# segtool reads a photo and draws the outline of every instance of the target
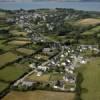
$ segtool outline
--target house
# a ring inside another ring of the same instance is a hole
[[[38,66],[38,69],[44,71],[46,71],[48,68],[49,67],[43,66]]]
[[[31,87],[34,83],[35,82],[29,81],[23,81],[21,85],[24,86]]]
[[[43,52],[50,52],[51,49],[49,48],[45,48],[44,47]]]
[[[35,64],[33,63],[28,66],[33,69],[34,67],[35,69]]]
[[[75,91],[75,88],[70,88],[70,91],[73,92]]]
[[[66,66],[66,63],[64,62],[61,63],[62,66]]]
[[[68,74],[63,77],[64,81],[72,83],[75,83],[76,79],[74,75],[72,74]]]
[[[42,72],[37,72],[37,76],[41,76],[42,74]]]
[[[62,53],[61,58],[64,58],[64,55]]]

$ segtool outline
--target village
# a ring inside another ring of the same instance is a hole
[[[32,94],[32,100],[35,96],[37,99],[37,94],[38,92],[41,98],[42,92],[46,92],[43,95],[45,94],[47,98],[50,97],[48,94],[54,95],[54,98],[58,98],[61,100],[60,97],[63,98],[62,94],[67,97],[80,98],[84,92],[84,90],[87,94],[89,90],[87,88],[94,84],[95,77],[98,77],[99,73],[98,66],[99,66],[100,44],[99,46],[100,40],[100,24],[98,23],[98,19],[94,19],[95,13],[91,14],[86,12],[70,9],[64,9],[56,8],[54,9],[40,9],[24,10],[24,9],[9,11],[6,12],[5,16],[1,17],[0,30],[0,87],[0,100],[3,98],[8,98],[9,95],[18,94],[22,93],[24,95],[30,98],[30,96],[27,96],[27,93]],[[97,22],[95,25],[92,21],[89,25],[88,20],[92,20]],[[94,79],[91,78],[93,72]],[[56,93],[59,95],[58,97],[54,94]],[[87,84],[85,87],[82,83]],[[48,100],[55,100],[53,99],[45,99]],[[87,22],[88,25],[86,25],[86,20]],[[98,73],[95,74],[96,70]],[[99,81],[96,85],[98,86]],[[99,15],[97,12],[97,17]],[[33,94],[36,93],[36,96]],[[90,82],[89,84],[86,82]],[[92,16],[89,18],[87,17]],[[73,100],[75,99],[70,99]]]
[[[81,54],[83,53],[93,51],[97,53],[99,52],[98,46],[96,45],[80,45],[71,47],[71,46],[62,45],[60,42],[53,40],[51,40],[47,37],[39,33],[35,33],[33,29],[35,29],[34,28],[30,22],[33,17],[34,21],[36,18],[42,18],[45,22],[46,20],[46,16],[48,15],[43,16],[39,14],[36,13],[31,15],[30,13],[30,15],[26,12],[22,11],[19,13],[17,13],[16,22],[16,24],[21,25],[19,26],[25,30],[23,31],[29,32],[27,33],[32,33],[31,39],[33,44],[36,44],[40,42],[44,43],[48,42],[48,45],[42,49],[40,53],[38,51],[37,55],[36,53],[33,59],[37,59],[39,61],[45,59],[42,63],[38,64],[37,64],[34,62],[33,61],[30,65],[29,63],[29,68],[31,68],[31,71],[23,77],[15,82],[13,86],[16,89],[20,89],[21,87],[24,91],[24,87],[27,90],[33,87],[37,89],[47,89],[62,91],[69,91],[74,92],[76,88],[76,81],[77,75],[75,71],[75,69],[81,65],[79,64],[86,64],[89,60],[89,58]],[[49,30],[52,30],[53,27],[51,26],[47,23]],[[38,24],[40,24],[39,22]]]

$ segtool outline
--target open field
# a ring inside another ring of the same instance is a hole
[[[34,53],[34,50],[25,48],[20,48],[16,49],[17,52],[22,53],[26,55],[30,55],[30,54]]]
[[[5,80],[3,81],[11,82],[17,79],[27,71],[27,67],[23,65],[19,64],[17,64],[13,65],[15,64],[8,66],[0,70],[0,80]]]
[[[36,76],[38,75],[35,73],[34,73],[27,78],[29,80],[42,82],[48,82],[50,77],[50,74],[44,74],[40,76]]]
[[[100,100],[100,57],[96,57],[98,58],[92,58],[89,63],[88,63],[84,65],[83,64],[79,71],[83,74],[83,78],[84,78],[82,85],[82,89],[83,88],[86,90],[82,92],[82,100]]]
[[[19,56],[11,52],[6,52],[8,53],[5,53],[1,55],[0,56],[0,66],[2,66],[10,62],[12,62],[18,59],[19,57]]]
[[[23,45],[31,43],[31,41],[26,41],[18,40],[14,40],[9,42],[8,43],[8,44],[13,45]]]
[[[0,92],[1,92],[9,86],[9,84],[2,82],[0,82]]]
[[[15,92],[13,91],[3,98],[2,100],[74,100],[75,95],[73,93],[69,93],[57,92],[43,91],[37,90],[38,91],[30,92]]]
[[[20,32],[16,30],[13,30],[9,32],[11,33],[11,34],[15,36],[27,36],[28,33],[24,32]]]
[[[4,42],[6,42],[5,38],[4,40],[0,40],[0,49],[1,49],[5,51],[11,50],[17,47],[16,45],[11,45],[13,46],[5,44]],[[1,37],[1,36],[0,35],[0,37]]]
[[[28,38],[24,37],[12,37],[16,40],[20,40],[23,41],[21,40],[25,41],[29,41],[31,39],[27,37]]]
[[[100,26],[96,26],[98,27],[92,28],[92,29],[82,33],[82,35],[89,35],[100,34],[99,31],[100,33]]]
[[[100,19],[91,18],[87,18],[85,19],[80,20],[76,23],[78,24],[85,25],[95,25],[100,23]]]

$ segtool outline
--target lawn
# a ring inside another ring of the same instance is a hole
[[[23,65],[19,64],[15,64],[8,66],[0,70],[0,80],[5,80],[3,81],[11,82],[17,79],[27,71],[27,67]]]
[[[0,83],[0,92],[1,92],[9,86],[9,84],[1,82]]]
[[[89,63],[85,64],[87,65],[82,65],[82,68],[81,66],[80,71],[83,75],[84,80],[82,84],[82,89],[83,87],[85,91],[82,92],[82,100],[100,100],[100,57],[96,57],[98,58],[92,58]]]
[[[8,53],[5,53],[1,55],[0,56],[0,66],[2,66],[10,62],[12,62],[18,59],[20,57],[15,54],[11,52],[6,52]]]
[[[27,78],[29,80],[30,80],[42,82],[48,82],[50,77],[50,74],[44,74],[41,76],[37,76],[37,73],[34,73]]]
[[[30,92],[15,92],[13,91],[11,92],[6,96],[1,100],[74,100],[75,94],[74,93],[70,93],[58,92],[44,91],[36,90],[38,91]]]

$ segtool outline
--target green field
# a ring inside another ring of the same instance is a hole
[[[9,84],[2,82],[0,82],[0,92],[1,92],[9,86]]]
[[[91,29],[87,31],[82,33],[82,35],[93,35],[98,33],[99,31],[100,33],[100,26],[98,26],[96,27]]]
[[[18,59],[19,57],[19,56],[11,52],[6,52],[8,53],[5,53],[1,55],[0,56],[0,66],[2,66],[10,62],[12,62]]]
[[[27,71],[27,67],[25,65],[15,64],[13,65],[11,65],[4,68],[0,70],[0,80],[5,80],[3,81],[11,82],[17,79]]]
[[[80,71],[83,75],[84,81],[83,79],[82,88],[84,88],[83,92],[82,93],[82,100],[100,100],[100,57],[97,58],[93,58],[89,61],[91,62],[89,62],[85,65],[82,65],[81,69],[80,67]]]
[[[58,92],[44,91],[36,90],[38,91],[30,92],[17,92],[13,91],[9,93],[9,94],[2,99],[3,100],[74,100],[75,94],[74,93],[70,93]]]
[[[10,33],[11,34],[15,36],[27,36],[29,34],[25,32],[20,32],[17,30],[11,30]]]
[[[13,46],[5,44],[4,42],[6,42],[5,38],[4,40],[0,40],[0,49],[4,50],[5,51],[11,50],[17,47],[16,45],[11,45]],[[0,37],[2,38],[1,34]]]

